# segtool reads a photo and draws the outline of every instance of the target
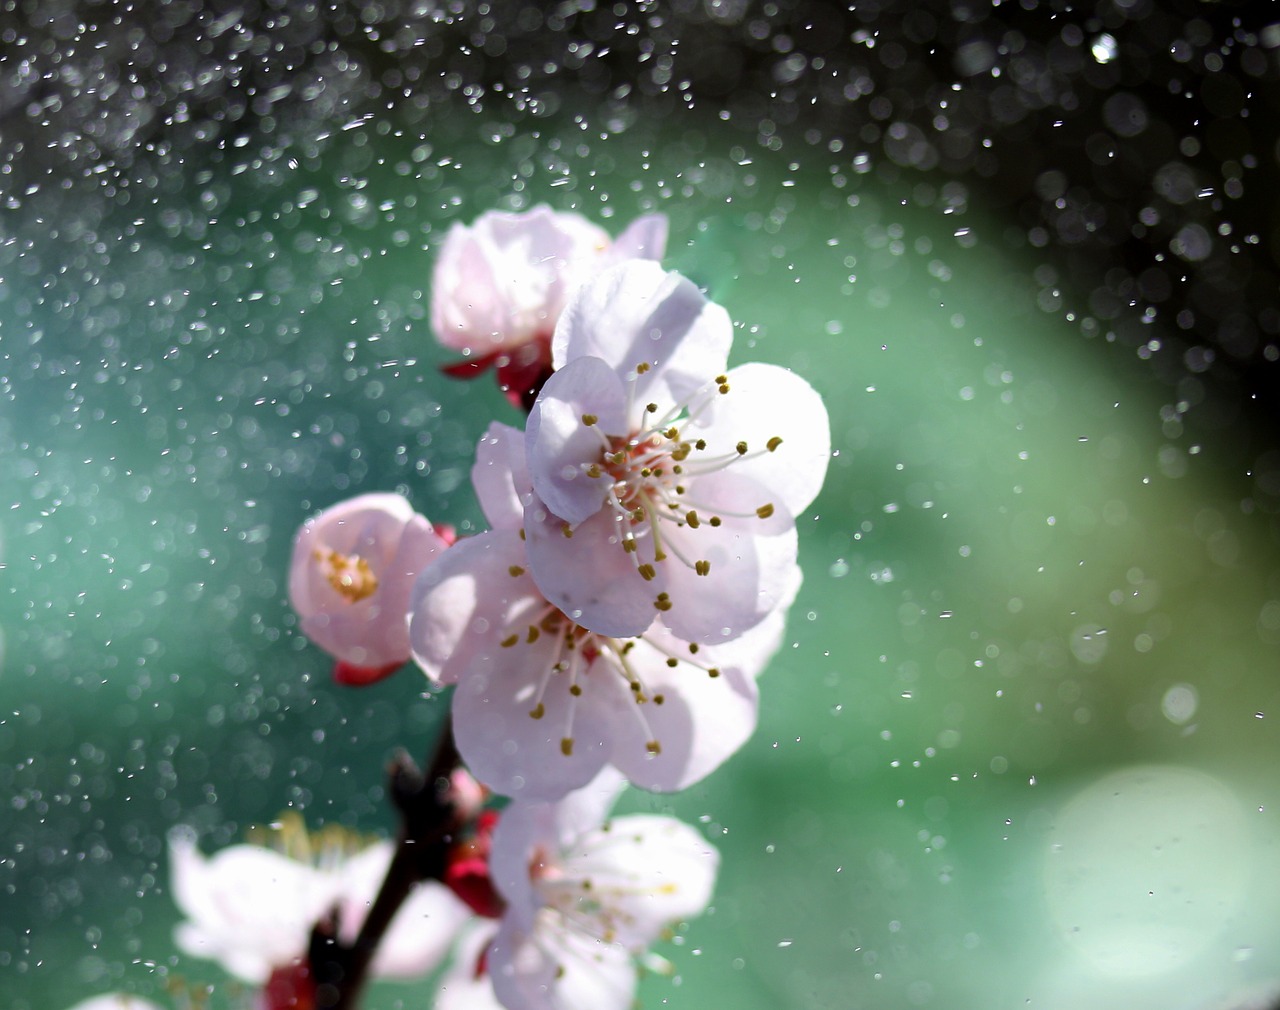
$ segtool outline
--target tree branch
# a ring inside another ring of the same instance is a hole
[[[374,954],[397,911],[418,882],[443,879],[449,845],[462,825],[450,795],[450,776],[460,763],[453,736],[451,719],[447,717],[426,772],[421,772],[406,752],[398,752],[388,769],[390,792],[401,821],[394,855],[379,891],[355,940],[345,945],[340,939],[336,910],[316,924],[311,935],[308,959],[315,986],[315,1010],[356,1010]]]

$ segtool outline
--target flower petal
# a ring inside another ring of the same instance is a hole
[[[620,233],[602,258],[602,265],[609,266],[627,259],[644,259],[660,261],[665,253],[669,229],[667,215],[653,214],[637,218]]]
[[[713,890],[719,859],[716,849],[692,827],[671,817],[655,815],[630,815],[612,819],[604,826],[581,836],[574,848],[563,855],[559,867],[565,879],[578,884],[595,902],[609,910],[608,923],[616,941],[635,951],[655,941],[671,923],[695,916],[705,909]]]
[[[487,212],[471,226],[454,225],[445,240],[433,272],[431,317],[439,342],[457,350],[480,355],[515,347],[551,330],[570,291],[597,262],[610,243],[606,232],[577,214],[555,212],[543,204],[523,213]]]
[[[690,491],[703,518],[696,529],[688,525],[668,529],[665,536],[669,557],[658,566],[672,606],[661,615],[662,622],[682,640],[716,644],[736,637],[756,625],[778,605],[789,584],[798,549],[794,521],[784,508],[775,506],[765,519],[753,514],[756,509],[772,504],[768,492],[753,481],[728,469],[700,476]],[[699,575],[695,566],[698,561],[709,562],[707,575]],[[708,520],[712,515],[723,515],[718,527]]]
[[[472,482],[486,519],[493,529],[518,529],[523,523],[523,497],[531,487],[525,456],[525,434],[518,429],[498,422],[492,422],[479,442],[476,451],[476,459],[471,472]]]
[[[754,680],[738,668],[716,666],[713,646],[699,651],[698,658],[718,670],[716,676],[686,664],[668,667],[668,654],[641,639],[628,654],[628,660],[645,686],[644,703],[615,707],[612,762],[635,786],[656,791],[680,791],[708,776],[745,743],[757,726],[758,692]],[[684,645],[671,638],[672,652],[678,655]],[[656,628],[644,637],[649,640],[665,632]]]
[[[459,752],[474,775],[497,792],[510,796],[553,800],[590,782],[608,759],[611,750],[609,709],[627,701],[620,677],[590,677],[575,651],[563,660],[568,668],[556,669],[564,654],[555,635],[545,633],[532,643],[523,639],[508,649],[480,657],[459,677],[453,700],[454,729]]]
[[[429,973],[442,963],[462,926],[472,918],[470,910],[444,886],[431,880],[418,884],[398,910],[380,944],[374,958],[372,970],[380,978],[417,978]],[[373,896],[377,893],[377,888],[367,893],[359,920],[362,925]]]
[[[627,434],[626,394],[621,380],[602,359],[582,356],[551,375],[531,410],[526,431],[528,469],[534,490],[553,513],[570,524],[578,524],[599,510],[612,480],[606,473],[592,479],[582,469],[600,459],[605,447],[603,433]],[[595,417],[589,425],[585,419]]]
[[[710,393],[704,409],[692,408],[692,416],[686,428],[686,438],[703,437],[708,445],[708,456],[733,452],[739,443],[746,442],[748,453],[731,467],[734,473],[754,479],[794,516],[799,516],[811,503],[824,482],[830,456],[830,425],[823,399],[804,379],[784,368],[762,363],[747,363],[728,372],[728,394]],[[766,448],[774,438],[781,439],[774,451]]]
[[[732,338],[732,323],[725,309],[707,300],[692,282],[675,272],[667,272],[650,260],[630,260],[603,272],[585,282],[568,302],[557,324],[552,343],[553,362],[558,369],[579,358],[589,356],[603,359],[623,378],[634,384],[632,399],[638,410],[651,400],[663,410],[686,401],[696,390],[724,371]],[[642,365],[648,368],[642,375],[635,370]],[[633,432],[609,431],[627,436]],[[635,424],[640,415],[629,418]]]
[[[148,1000],[126,993],[111,993],[90,998],[76,1004],[69,1010],[162,1010],[158,1005]]]
[[[579,836],[602,823],[626,785],[626,779],[614,769],[605,766],[590,782],[555,802],[516,800],[503,810],[493,834],[490,856],[490,869],[493,882],[508,903],[508,913],[525,929],[530,928],[538,903],[530,882],[531,861],[552,858],[563,849],[572,845]]]
[[[440,981],[439,988],[432,1006],[436,1010],[505,1010],[496,998],[487,969],[489,947],[497,930],[497,924],[491,920],[476,920],[460,931],[454,954]]]
[[[502,650],[500,644],[508,633],[505,629],[541,619],[547,604],[525,568],[525,548],[518,530],[493,530],[458,542],[424,572],[415,584],[408,608],[408,631],[413,660],[437,683],[452,684],[471,666],[490,661]]]
[[[637,982],[636,968],[626,948],[566,929],[523,933],[504,920],[490,948],[489,967],[495,993],[506,1010],[629,1010]]]
[[[270,849],[249,845],[231,846],[208,858],[198,851],[190,829],[177,829],[169,835],[172,888],[175,902],[187,919],[175,932],[175,942],[184,953],[218,961],[226,970],[248,983],[264,983],[273,968],[303,954],[311,926],[328,905],[331,895],[314,870]]]
[[[573,529],[572,536],[565,536],[564,525],[535,495],[525,510],[525,531],[530,571],[544,597],[584,628],[611,637],[630,637],[644,632],[655,616],[654,600],[662,588],[661,576],[648,583],[638,574],[635,561],[622,548],[618,522],[612,514],[602,510]]]

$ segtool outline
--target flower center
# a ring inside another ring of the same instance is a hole
[[[313,552],[313,558],[320,567],[322,573],[333,589],[351,603],[355,603],[374,595],[378,586],[378,580],[367,561],[358,555],[345,555],[322,546]]]
[[[340,824],[330,823],[317,830],[308,830],[302,817],[297,811],[290,810],[281,813],[277,819],[265,827],[255,826],[247,832],[247,841],[251,844],[273,849],[290,859],[320,869],[332,869],[377,841],[376,836],[360,834]]]
[[[653,422],[624,436],[608,434],[599,428],[597,415],[583,414],[581,424],[595,432],[602,445],[598,458],[580,466],[588,478],[609,480],[602,505],[611,510],[622,528],[621,542],[624,551],[632,556],[637,571],[647,582],[657,577],[656,565],[673,556],[700,576],[710,575],[711,560],[687,556],[663,535],[662,523],[696,531],[704,524],[715,529],[723,524],[723,517],[768,519],[774,512],[774,505],[766,501],[750,511],[729,511],[698,502],[691,488],[698,477],[721,471],[745,459],[776,451],[783,439],[771,437],[763,448],[752,451],[746,440],[737,441],[730,452],[712,452],[704,438],[686,438],[682,429],[713,401],[709,397],[691,411],[689,404],[678,404],[659,416],[660,406],[652,402],[643,407],[643,417]],[[718,395],[727,395],[731,389],[726,374],[713,378]],[[659,593],[653,604],[660,612],[673,606],[667,593]],[[652,563],[639,557],[640,540],[648,540],[652,549]],[[648,370],[643,364],[636,369],[636,377]],[[572,536],[572,529],[566,524],[565,533]]]

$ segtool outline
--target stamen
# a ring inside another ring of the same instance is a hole
[[[590,426],[597,424],[598,420],[598,416],[593,414],[585,413],[582,416],[583,425]]]
[[[567,757],[572,756],[573,746],[573,739],[568,737],[561,739],[560,746],[562,754]]]
[[[694,568],[697,574],[701,576],[708,576],[710,569],[710,564],[709,560],[699,560],[695,562]]]
[[[663,592],[658,594],[654,602],[655,608],[664,612],[670,610],[673,606],[668,593]]]
[[[651,740],[646,743],[646,751],[651,754],[656,755],[660,753],[661,749],[659,742],[656,740]]]
[[[770,518],[774,513],[774,507],[772,503],[768,503],[757,508],[756,513],[759,518],[764,519]]]
[[[541,719],[545,714],[545,708],[543,703],[540,700],[535,707],[528,714],[534,719]]]
[[[736,445],[736,450],[739,456],[747,454],[748,449],[748,445],[746,441],[739,441]]]
[[[518,565],[511,565],[508,570],[510,575],[513,577],[517,577],[525,573],[525,569]]]
[[[512,634],[501,641],[500,645],[504,648],[509,648],[514,646],[519,640],[519,636],[516,634]]]
[[[783,439],[776,436],[769,439],[767,443],[767,448],[769,452],[774,452],[783,441]]]
[[[320,564],[322,572],[332,588],[348,601],[354,604],[376,593],[378,581],[367,561],[358,555],[353,554],[348,556],[329,549],[322,548],[314,551],[313,557]]]

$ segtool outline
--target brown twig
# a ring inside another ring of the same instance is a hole
[[[449,793],[450,776],[460,763],[453,736],[451,720],[447,717],[426,773],[420,771],[406,752],[397,753],[389,768],[390,794],[400,817],[400,830],[393,857],[379,891],[356,938],[349,945],[340,941],[336,909],[315,925],[311,937],[308,958],[315,987],[315,1010],[356,1010],[373,956],[392,920],[416,883],[443,878],[448,848],[461,825]]]

